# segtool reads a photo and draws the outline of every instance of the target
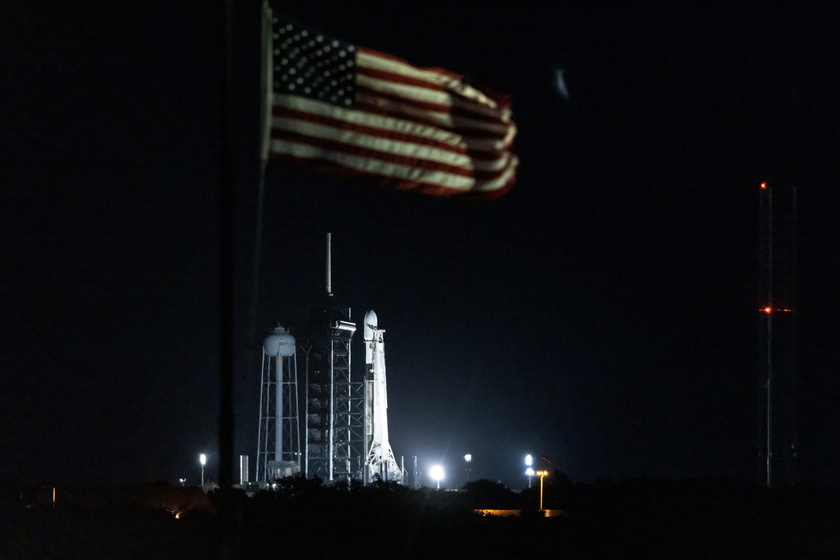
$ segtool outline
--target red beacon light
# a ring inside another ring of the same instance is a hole
[[[767,188],[767,184],[766,182],[762,182],[760,185],[760,188],[764,190],[768,189]]]
[[[767,314],[771,314],[773,310],[770,306],[763,308],[762,311]]]

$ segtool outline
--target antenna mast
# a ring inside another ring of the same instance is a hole
[[[326,292],[328,296],[332,296],[331,287],[331,233],[326,233]]]
[[[765,479],[767,487],[794,485],[795,481],[795,463],[797,451],[796,414],[795,306],[796,248],[796,188],[780,189],[761,183],[760,202],[760,253],[761,271],[760,280],[761,316],[761,366],[764,397],[761,447],[764,461]]]

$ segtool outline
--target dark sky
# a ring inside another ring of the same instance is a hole
[[[328,1],[283,1],[283,13],[336,36],[402,57],[419,66],[443,66],[512,95],[520,167],[518,183],[507,197],[485,205],[391,193],[277,166],[268,171],[255,321],[250,320],[257,197],[258,5],[238,7],[235,83],[236,453],[255,455],[260,339],[278,322],[294,328],[324,287],[324,236],[333,232],[333,293],[358,319],[373,308],[385,333],[391,439],[395,455],[448,465],[450,487],[463,484],[462,456],[473,454],[473,474],[521,488],[524,454],[546,455],[573,479],[710,476],[762,480],[759,459],[758,183],[798,188],[798,338],[800,477],[815,483],[840,484],[838,338],[840,221],[836,220],[840,81],[836,8],[797,2],[787,9],[687,8],[668,2],[595,9],[588,3]],[[213,12],[169,3],[155,7],[102,2],[60,7],[33,2],[4,19],[0,120],[0,480],[92,484],[198,478],[197,454],[210,454],[209,476],[217,476],[219,211],[219,43]],[[554,86],[560,68],[567,80],[568,100]]]

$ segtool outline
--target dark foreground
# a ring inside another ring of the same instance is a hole
[[[563,510],[561,517],[545,518],[538,515],[539,494],[536,488],[516,493],[490,481],[476,481],[462,491],[412,490],[395,485],[326,487],[310,481],[288,480],[275,492],[261,492],[250,498],[240,492],[232,496],[233,522],[217,513],[219,495],[205,496],[200,489],[154,487],[105,491],[60,491],[54,506],[49,493],[4,490],[0,523],[0,559],[37,558],[112,558],[217,559],[226,542],[242,560],[283,558],[408,559],[535,558],[600,559],[703,559],[710,558],[803,559],[840,559],[840,494],[835,490],[797,489],[775,490],[724,481],[634,481],[590,485],[546,484],[544,507]],[[477,508],[522,509],[521,518],[482,517],[472,511]]]

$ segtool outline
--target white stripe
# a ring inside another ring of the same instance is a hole
[[[508,135],[512,124],[505,124],[504,122],[492,123],[482,120],[472,119],[462,116],[455,117],[450,113],[433,112],[423,108],[412,106],[410,102],[400,103],[379,97],[375,95],[369,95],[357,90],[357,101],[374,106],[383,111],[399,111],[407,116],[430,121],[445,129],[468,128],[486,131],[503,137]]]
[[[275,118],[272,122],[272,129],[289,131],[305,135],[315,139],[321,139],[402,156],[442,163],[471,170],[472,166],[471,158],[460,153],[400,140],[372,136],[353,130],[345,130],[320,124],[292,119],[281,119]]]
[[[382,93],[415,101],[437,104],[449,108],[452,106],[452,100],[450,94],[444,91],[434,90],[396,82],[386,79],[369,76],[361,73],[357,73],[356,82],[361,85]]]
[[[503,108],[480,92],[458,80],[447,78],[446,84],[430,84],[430,86],[443,86],[447,90],[431,89],[393,81],[387,78],[380,78],[358,73],[356,79],[357,83],[385,94],[402,97],[413,100],[441,105],[445,107],[455,107],[470,111],[495,119],[506,121],[510,120],[512,114],[509,108]]]
[[[424,183],[441,186],[462,192],[473,190],[487,192],[500,189],[509,184],[514,177],[518,160],[514,157],[505,173],[491,181],[477,181],[473,178],[454,175],[438,170],[429,171],[377,159],[322,150],[309,145],[272,140],[271,151],[276,154],[293,156],[304,159],[323,159],[353,171],[403,181]]]
[[[390,99],[386,99],[360,90],[356,92],[356,99],[372,104],[384,110],[388,108],[400,108],[407,114],[418,117],[425,117],[447,127],[454,127],[456,119],[459,126],[467,126],[501,135],[506,134],[510,120],[510,112],[505,113],[495,109],[490,113],[479,113],[494,119],[494,123],[479,119],[474,119],[461,115],[454,117],[450,111],[437,111],[423,107],[416,107],[410,104],[413,100],[425,103],[441,103],[441,98],[447,106],[451,106],[451,96],[444,93],[431,91],[366,76],[359,74],[356,78],[357,83],[379,92],[403,99],[402,103]],[[476,109],[475,104],[467,109]]]
[[[490,172],[502,170],[509,164],[511,153],[500,153],[498,158],[491,161],[472,158],[462,153],[411,141],[410,137],[406,139],[383,138],[362,133],[355,130],[349,130],[295,119],[273,118],[272,129],[289,131],[315,139],[334,141],[340,143],[430,162],[435,162],[461,168],[469,172],[478,171]],[[418,160],[418,165],[422,167],[422,162]],[[452,146],[457,149],[464,146]]]
[[[395,163],[389,161],[325,150],[308,145],[275,140],[271,140],[271,151],[276,154],[292,156],[307,159],[324,159],[349,169],[373,175],[388,177],[402,180],[436,184],[452,189],[465,192],[475,187],[476,183],[475,179],[451,174],[438,170],[430,171]]]
[[[509,166],[505,173],[494,179],[489,181],[478,182],[473,189],[475,191],[491,191],[503,188],[511,182],[515,175],[518,164],[518,158],[509,153],[510,159]]]
[[[498,104],[480,91],[462,82],[459,76],[441,70],[416,68],[404,61],[382,56],[377,56],[377,52],[370,49],[359,49],[356,54],[357,66],[383,70],[401,75],[426,81],[432,84],[446,87],[462,96],[493,108],[498,109]]]
[[[505,130],[508,137],[502,140],[479,138],[469,138],[441,128],[437,128],[402,119],[338,107],[330,104],[293,95],[276,95],[275,104],[297,110],[310,113],[339,119],[353,125],[367,126],[387,131],[392,131],[402,134],[415,135],[451,145],[468,147],[472,149],[489,152],[501,152],[508,149],[512,140],[515,130],[512,126]],[[275,122],[279,119],[275,117],[271,120]]]

